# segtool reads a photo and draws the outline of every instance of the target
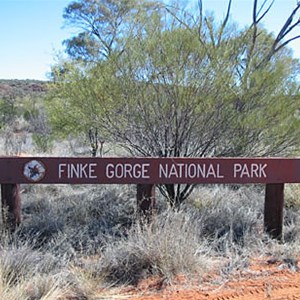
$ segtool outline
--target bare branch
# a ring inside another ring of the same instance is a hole
[[[199,36],[201,33],[203,18],[203,4],[202,0],[198,0],[199,14]]]
[[[300,3],[298,3],[296,8],[293,11],[283,26],[278,35],[276,39],[277,40],[279,41],[283,39],[290,30],[288,29],[291,24],[293,21],[295,15],[300,7]],[[293,25],[292,26],[293,28],[298,24],[300,23],[300,19]]]
[[[253,21],[253,25],[255,26],[257,25],[257,21],[256,16],[257,18],[257,0],[254,0],[253,6],[252,17]]]
[[[294,37],[289,39],[283,43],[275,49],[275,52],[277,52],[282,48],[286,46],[291,42],[297,39],[300,39],[300,35],[298,35]]]
[[[255,47],[257,36],[257,24],[258,26],[257,17],[257,0],[254,0],[253,4],[252,17],[252,25],[249,27],[252,28],[253,26],[252,41],[252,42],[249,50],[247,56],[247,64],[246,69],[250,62],[250,58],[251,58]]]
[[[262,17],[261,15],[257,21],[258,24],[265,16],[270,10],[273,5],[275,1],[276,0],[273,0],[271,3],[262,15]],[[267,1],[265,0],[261,7],[260,8],[257,14],[257,18],[261,12]]]
[[[92,156],[95,157],[96,157],[98,148],[98,131],[97,127],[93,133],[92,127],[90,130],[89,128],[89,137],[91,149]]]
[[[257,28],[259,23],[266,15],[270,10],[273,5],[275,0],[272,1],[268,7],[262,14],[259,18],[259,16],[265,6],[267,2],[267,0],[265,0],[257,11],[257,4],[258,4],[257,0],[254,0],[253,5],[252,18],[253,22],[251,26],[249,27],[252,28],[253,26],[252,44],[249,52],[249,56],[251,56],[253,52],[255,46],[256,40],[258,36],[257,32]]]
[[[296,14],[300,8],[300,2],[297,2],[297,5],[288,18],[282,27],[276,38],[268,55],[265,60],[265,61],[269,61],[272,56],[281,49],[285,46],[287,46],[290,42],[300,38],[300,36],[299,35],[291,38],[284,42],[283,41],[285,37],[287,37],[288,34],[292,32],[292,31],[296,26],[300,25],[300,17],[294,24],[293,21]]]
[[[223,22],[220,29],[218,40],[218,45],[220,45],[223,33],[226,26],[228,22],[230,14],[231,8],[232,0],[229,0],[228,6],[227,8],[227,12]]]
[[[268,0],[264,0],[264,1],[261,6],[258,12],[258,16],[259,15],[266,4]]]

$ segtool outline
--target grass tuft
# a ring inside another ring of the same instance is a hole
[[[150,225],[144,225],[136,224],[128,233],[127,237],[116,242],[107,244],[97,267],[97,272],[103,274],[109,283],[120,284],[137,284],[139,280],[150,275],[159,275],[169,281],[177,275],[182,274],[201,274],[206,269],[209,260],[202,254],[206,251],[198,251],[201,246],[198,233],[198,226],[185,212],[178,212],[168,211],[156,217]]]

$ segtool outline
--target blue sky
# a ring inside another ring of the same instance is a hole
[[[0,0],[0,79],[32,79],[47,80],[46,74],[50,71],[50,66],[55,63],[56,54],[63,51],[62,41],[68,38],[76,30],[65,27],[62,16],[63,10],[72,0]],[[265,19],[265,26],[268,30],[278,32],[284,21],[296,5],[297,0],[275,0],[273,7],[269,14]],[[241,26],[248,24],[251,20],[251,6],[252,0],[233,0],[232,19],[236,20]],[[205,10],[214,11],[217,18],[221,18],[226,13],[227,0],[203,0]],[[300,39],[290,44],[294,51],[294,56],[300,58]],[[300,34],[300,25],[297,29],[297,34]]]
[[[63,17],[62,19],[63,10],[70,1],[64,0],[0,0],[0,39],[1,43],[0,52],[0,79],[46,79],[46,74],[50,69],[50,65],[54,63],[55,53],[62,50],[62,41],[70,36],[71,31],[63,28]]]

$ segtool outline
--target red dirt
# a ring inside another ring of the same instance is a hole
[[[182,300],[186,299],[197,300],[228,300],[232,299],[249,300],[271,299],[272,300],[285,300],[300,299],[300,272],[299,265],[294,261],[279,262],[274,260],[265,259],[254,260],[248,268],[242,271],[236,272],[227,278],[215,275],[209,275],[200,282],[187,282],[184,277],[178,278],[174,284],[170,285],[165,284],[162,280],[156,277],[143,281],[135,288],[129,289],[122,294],[121,299],[125,298],[133,300],[159,300],[163,299],[176,300]]]

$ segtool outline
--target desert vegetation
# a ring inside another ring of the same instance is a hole
[[[2,230],[1,234],[0,257],[1,282],[0,295],[2,299],[110,299],[120,294],[125,285],[137,286],[140,281],[148,277],[159,276],[162,285],[172,284],[173,280],[180,275],[198,281],[201,285],[201,278],[213,270],[221,284],[234,272],[247,269],[252,257],[263,257],[267,260],[275,259],[295,272],[299,255],[299,205],[294,202],[298,193],[294,191],[286,198],[284,237],[282,241],[271,239],[263,232],[263,190],[259,187],[242,187],[234,190],[229,186],[198,187],[178,212],[170,209],[166,205],[163,197],[158,197],[158,211],[150,224],[144,224],[136,216],[135,186],[108,186],[24,185],[22,194],[23,204],[23,223],[12,235]]]
[[[260,8],[257,1],[253,1],[253,21],[251,26],[241,29],[229,19],[231,0],[223,21],[217,23],[212,14],[204,16],[200,0],[196,10],[150,1],[77,0],[65,8],[64,17],[68,24],[82,31],[65,42],[68,57],[54,66],[48,82],[0,80],[0,121],[1,155],[28,155],[85,156],[98,155],[90,142],[95,142],[91,135],[96,132],[102,147],[101,155],[112,156],[206,157],[217,156],[294,156],[299,154],[299,61],[292,57],[288,42],[300,37],[291,35],[299,22],[295,16],[300,8],[299,2],[277,35],[269,33],[260,23],[272,7],[266,0]],[[296,271],[300,248],[300,190],[298,185],[285,185],[284,230],[282,240],[274,240],[265,234],[263,222],[264,186],[257,185],[241,186],[220,185],[198,186],[167,184],[158,187],[156,212],[150,223],[138,217],[135,186],[95,185],[25,185],[21,186],[22,206],[22,224],[12,233],[2,228],[0,232],[0,298],[30,300],[45,299],[117,299],[124,286],[137,286],[142,279],[157,275],[162,286],[170,284],[181,274],[200,283],[203,277],[213,271],[220,285],[231,274],[247,268],[252,257],[278,260],[287,268]]]
[[[182,6],[179,1],[168,5],[160,1],[90,1],[74,1],[63,11],[66,25],[77,30],[78,34],[64,41],[69,59],[62,59],[52,70],[52,86],[47,103],[53,131],[56,136],[64,137],[81,134],[87,135],[90,128],[97,128],[102,140],[118,145],[130,155],[139,156],[181,157],[268,156],[293,155],[299,144],[299,119],[297,115],[299,104],[299,83],[297,77],[299,70],[299,61],[293,57],[288,44],[299,37],[295,29],[299,24],[297,17],[299,2],[295,7],[278,33],[270,33],[263,26],[264,18],[272,8],[272,1],[253,1],[252,24],[242,29],[230,18],[232,0],[228,2],[228,7],[223,20],[216,20],[213,14],[205,14],[201,1],[190,5]],[[193,185],[170,185],[159,186],[171,206],[180,206],[194,189]]]

